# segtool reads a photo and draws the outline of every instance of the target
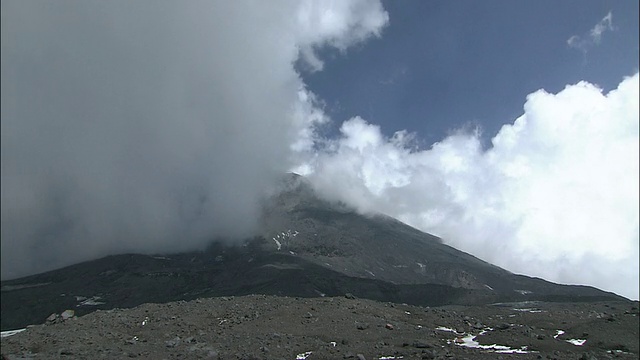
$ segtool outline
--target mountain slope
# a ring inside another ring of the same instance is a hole
[[[331,203],[320,199],[305,178],[290,173],[283,189],[277,196],[272,197],[265,207],[262,236],[268,240],[264,249],[283,252],[291,252],[309,261],[352,277],[375,279],[396,284],[439,284],[459,288],[491,291],[501,295],[520,294],[591,296],[603,293],[590,287],[562,286],[538,279],[516,275],[442,243],[438,237],[422,232],[388,216],[381,215],[363,216],[341,204]]]
[[[339,296],[350,293],[357,297],[417,305],[482,304],[495,302],[544,300],[563,301],[626,300],[622,297],[590,287],[559,285],[542,280],[514,274],[444,244],[436,237],[419,231],[389,217],[360,215],[340,204],[326,202],[318,198],[304,178],[291,174],[283,183],[284,187],[265,203],[260,236],[235,246],[213,243],[206,251],[156,256],[133,254],[111,256],[24,278],[2,282],[1,329],[6,330],[43,322],[52,313],[74,308],[79,316],[98,309],[127,308],[150,302],[159,303],[204,297],[257,294],[297,296],[302,297]]]

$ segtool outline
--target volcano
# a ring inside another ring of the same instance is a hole
[[[128,254],[111,256],[28,277],[1,282],[1,330],[21,328],[31,324],[42,324],[51,314],[74,308],[75,315],[83,315],[99,309],[130,308],[146,303],[158,303],[214,297],[258,294],[307,298],[342,296],[421,306],[460,305],[478,305],[505,302],[551,301],[562,302],[627,301],[623,297],[588,286],[560,285],[537,278],[514,274],[447,245],[437,237],[420,231],[388,216],[360,214],[344,204],[321,199],[304,177],[289,173],[278,190],[265,202],[259,235],[240,244],[213,243],[204,251],[175,254]]]

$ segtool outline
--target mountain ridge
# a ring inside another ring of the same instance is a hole
[[[361,215],[344,204],[320,199],[305,178],[297,175],[288,175],[274,194],[265,202],[259,235],[236,246],[214,241],[206,250],[177,254],[142,255],[138,254],[113,255],[40,274],[2,282],[2,330],[42,323],[51,314],[74,308],[80,316],[98,309],[127,308],[150,302],[160,303],[209,297],[257,294],[307,297],[342,296],[347,293],[373,300],[427,306],[436,306],[449,304],[472,305],[514,301],[627,301],[624,297],[587,286],[553,284],[545,280],[512,273],[445,244],[438,238],[384,215]]]

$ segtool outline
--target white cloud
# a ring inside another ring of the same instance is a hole
[[[259,198],[290,165],[292,149],[308,147],[315,140],[307,125],[323,121],[294,66],[301,53],[316,61],[312,66],[321,67],[314,49],[331,45],[341,50],[380,33],[388,18],[379,1],[347,0],[334,1],[294,0],[275,3],[258,1],[119,2],[89,1],[28,2],[7,0],[2,2],[2,67],[1,146],[2,168],[2,278],[7,279],[113,253],[175,251],[201,247],[214,236],[242,237],[251,234],[257,218]]]
[[[596,44],[600,43],[602,35],[606,31],[613,31],[612,12],[610,11],[604,18],[591,29],[590,34],[591,37]]]
[[[605,94],[595,86],[585,82],[568,86],[556,95],[541,90],[528,95],[523,114],[511,124],[504,126],[492,140],[492,148],[482,150],[478,133],[457,133],[435,144],[429,150],[416,150],[405,132],[398,132],[391,138],[385,138],[378,127],[356,117],[342,124],[340,137],[324,145],[324,150],[312,152],[304,168],[319,191],[328,196],[346,201],[364,212],[382,212],[400,219],[425,231],[441,236],[449,244],[513,271],[564,283],[588,284],[638,299],[639,135],[638,94],[638,73],[621,82],[617,89]]]
[[[361,0],[344,1],[338,0],[323,1],[307,1],[300,4],[296,12],[295,34],[300,38],[300,44],[303,58],[314,71],[323,69],[323,62],[317,56],[314,49],[325,44],[335,47],[342,51],[353,44],[364,40],[372,36],[379,36],[383,27],[389,22],[388,14],[383,9],[381,3],[377,1]]]
[[[582,36],[574,35],[570,37],[567,41],[569,47],[578,49],[586,53],[589,48],[595,45],[599,45],[601,41],[603,33],[614,30],[613,23],[613,18],[612,13],[610,10],[609,13],[602,19],[586,34]]]

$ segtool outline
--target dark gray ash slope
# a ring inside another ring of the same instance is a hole
[[[127,308],[150,302],[157,303],[217,296],[259,294],[306,297],[340,296],[346,293],[373,300],[431,306],[449,304],[474,305],[512,301],[553,301],[576,302],[627,299],[591,287],[560,285],[535,278],[514,274],[446,245],[439,239],[386,216],[363,216],[341,204],[327,202],[318,198],[304,178],[290,174],[283,183],[283,189],[266,202],[261,235],[235,247],[214,242],[206,251],[180,254],[146,255],[132,254],[112,256],[25,278],[2,282],[2,311],[1,326],[3,330],[41,323],[52,313],[74,308],[79,316],[98,309]]]

